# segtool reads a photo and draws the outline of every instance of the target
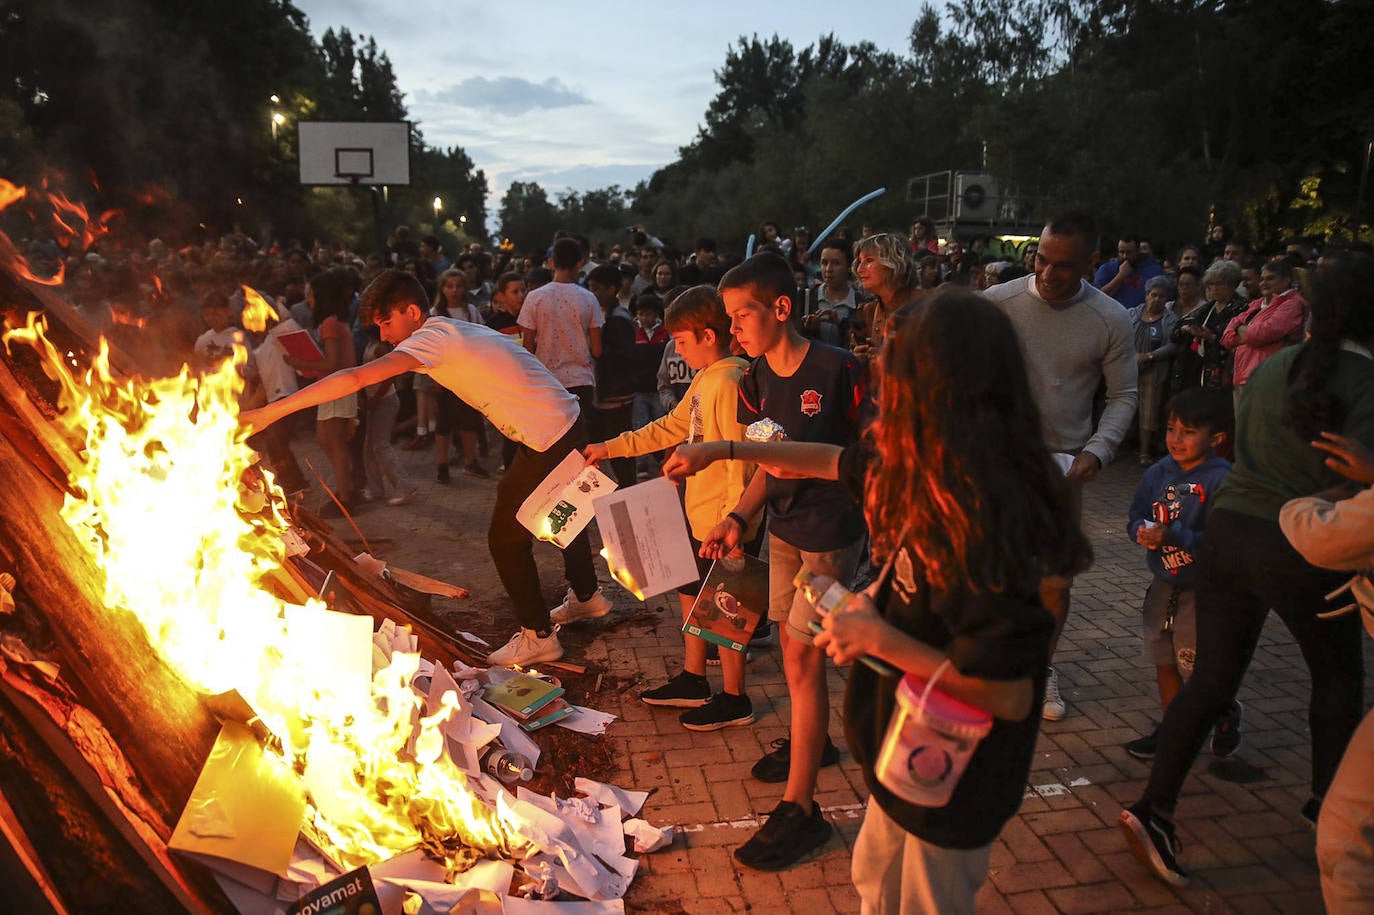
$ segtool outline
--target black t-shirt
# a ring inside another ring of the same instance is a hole
[[[632,397],[635,392],[636,347],[635,338],[635,323],[616,309],[607,314],[601,331],[602,355],[594,360],[597,400],[603,404]]]
[[[783,427],[788,440],[848,445],[859,438],[861,406],[868,400],[867,375],[863,364],[847,351],[812,340],[801,363],[789,378],[775,374],[763,356],[755,359],[740,380],[738,421],[746,425],[767,417]],[[839,484],[829,481],[767,478],[766,491],[769,532],[804,552],[822,552],[845,548],[864,534],[865,524],[860,506]]]
[[[516,317],[501,309],[495,307],[486,319],[485,323],[490,328],[505,333],[514,334],[519,332],[518,322]]]
[[[989,844],[1020,807],[1039,729],[1053,620],[1035,593],[1012,595],[931,592],[919,559],[903,547],[875,600],[885,620],[906,634],[945,653],[958,673],[993,681],[1032,678],[1034,695],[1029,716],[1018,722],[995,719],[991,732],[979,743],[947,806],[940,808],[918,807],[892,794],[877,779],[874,768],[890,719],[896,710],[897,678],[885,677],[858,663],[850,671],[844,705],[845,736],[872,796],[884,812],[908,832],[941,848],[972,849]],[[847,448],[839,461],[839,482],[857,499],[861,499],[870,456],[860,446]]]

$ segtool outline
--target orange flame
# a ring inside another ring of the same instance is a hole
[[[0,179],[0,211],[27,197],[30,203],[45,202],[51,207],[50,227],[59,244],[70,249],[85,250],[108,231],[108,221],[120,215],[118,210],[110,210],[93,220],[84,206],[71,200],[59,192],[49,191],[46,177],[35,194],[4,179]],[[0,261],[10,265],[21,278],[41,285],[58,286],[65,280],[65,263],[59,259],[56,274],[51,277],[41,277],[31,271],[26,261],[6,236],[0,233]]]
[[[0,210],[6,209],[12,204],[25,197],[27,192],[25,188],[19,187],[4,179],[0,179]]]
[[[412,686],[420,656],[398,651],[342,685],[321,640],[307,636],[330,620],[319,600],[296,606],[276,597],[261,584],[284,563],[285,500],[269,473],[264,473],[270,501],[241,499],[239,481],[256,460],[236,417],[243,349],[213,373],[193,378],[185,367],[175,378],[122,381],[112,375],[104,342],[92,366],[78,378],[46,336],[43,319],[30,314],[27,326],[6,333],[2,340],[26,342],[41,355],[46,372],[61,384],[61,419],[85,441],[84,464],[75,475],[61,512],[104,574],[104,598],[110,613],[133,612],[159,655],[192,687],[209,694],[237,690],[275,738],[270,749],[300,778],[308,796],[308,817],[334,857],[349,868],[382,860],[420,844],[451,849],[455,869],[460,856],[457,844],[519,857],[532,847],[502,793],[490,805],[472,789],[466,774],[448,757],[443,727],[460,703],[450,690],[426,716]]]
[[[255,333],[260,333],[266,331],[268,320],[279,321],[279,315],[275,308],[255,290],[245,284],[241,287],[246,303],[241,315],[242,325],[245,330]]]

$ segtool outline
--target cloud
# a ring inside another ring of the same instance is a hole
[[[539,83],[519,77],[504,76],[491,79],[480,76],[473,76],[438,91],[418,90],[414,95],[420,103],[452,105],[510,115],[520,115],[535,109],[551,109],[590,104],[590,99],[580,92],[570,88],[553,76]]]

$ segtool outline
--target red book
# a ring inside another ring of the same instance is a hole
[[[297,330],[275,336],[277,340],[286,352],[294,358],[305,361],[321,361],[325,356],[307,330]]]

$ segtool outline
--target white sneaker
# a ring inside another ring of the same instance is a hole
[[[410,489],[406,492],[392,497],[387,500],[388,506],[397,507],[408,504],[418,494],[418,486],[412,485]]]
[[[521,628],[503,647],[492,652],[488,657],[489,663],[499,666],[508,666],[517,665],[525,667],[541,662],[557,660],[563,656],[564,651],[558,639],[556,627],[546,638],[539,638],[534,630]]]
[[[586,602],[578,600],[573,590],[569,588],[562,603],[550,612],[551,621],[559,625],[564,625],[581,620],[599,618],[609,614],[613,605],[599,588]]]
[[[1058,674],[1053,667],[1049,666],[1045,689],[1042,713],[1043,720],[1054,721],[1060,721],[1066,714],[1066,705],[1060,694]]]

